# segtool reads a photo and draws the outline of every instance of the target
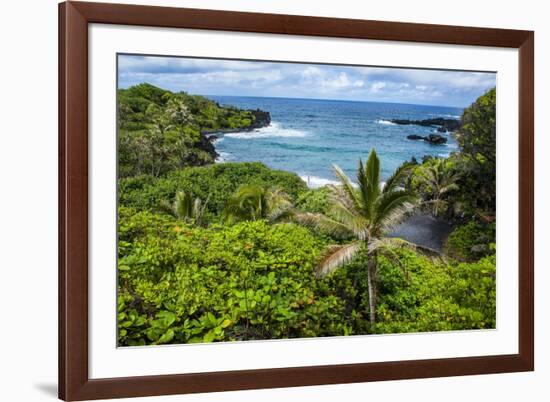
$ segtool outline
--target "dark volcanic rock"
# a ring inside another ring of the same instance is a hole
[[[414,135],[409,135],[408,134],[407,139],[414,140],[423,140],[431,144],[438,145],[444,144],[447,142],[447,138],[444,137],[438,134],[428,134],[430,135],[423,137],[425,136],[418,135],[412,134]]]
[[[414,135],[409,135],[408,134],[407,139],[414,140],[422,140],[426,137],[419,135],[412,134]]]
[[[447,138],[444,137],[438,134],[429,134],[428,136],[424,138],[424,140],[432,144],[444,144],[447,142]]]
[[[438,132],[442,132],[451,131],[449,132],[456,131],[460,126],[460,120],[455,119],[435,118],[433,119],[418,120],[400,119],[392,119],[391,122],[400,125],[416,125],[428,127],[437,127]]]
[[[215,136],[206,136],[205,134],[201,134],[201,136],[199,148],[211,155],[213,159],[216,159],[219,155],[216,151],[216,150],[213,143],[217,137]]]
[[[250,130],[269,126],[271,122],[271,117],[269,112],[260,110],[261,109],[258,109],[254,110],[250,110],[250,112],[254,115],[255,119],[254,121],[249,128]]]

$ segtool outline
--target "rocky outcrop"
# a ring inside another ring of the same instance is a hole
[[[271,122],[270,112],[260,110],[259,108],[255,110],[248,110],[254,117],[254,121],[250,125],[245,127],[228,128],[224,128],[205,130],[200,131],[203,135],[216,134],[220,134],[252,131],[261,128],[269,126]],[[218,138],[214,136],[209,136],[214,140]]]
[[[214,160],[220,155],[216,151],[214,144],[219,137],[215,134],[220,134],[236,132],[250,131],[269,126],[271,122],[271,117],[269,112],[258,109],[249,111],[254,117],[254,121],[249,126],[230,129],[221,129],[205,130],[201,131],[201,138],[199,148],[211,155]]]
[[[201,134],[200,144],[199,142],[198,147],[198,148],[204,151],[210,155],[211,155],[214,161],[219,155],[216,151],[214,144],[214,143],[217,138],[215,135],[208,136],[204,134]]]
[[[407,139],[414,140],[423,140],[431,144],[436,145],[441,145],[446,143],[448,139],[438,134],[429,134],[428,136],[414,135],[409,135],[408,134]]]
[[[271,117],[269,112],[260,110],[261,109],[257,109],[255,110],[249,110],[253,115],[255,118],[254,122],[251,125],[248,129],[252,130],[255,129],[269,126],[271,122]]]
[[[415,125],[429,127],[437,127],[437,132],[451,132],[455,131],[460,128],[460,120],[455,119],[436,118],[432,119],[419,120],[399,119],[392,119],[391,122],[395,124],[402,125]]]

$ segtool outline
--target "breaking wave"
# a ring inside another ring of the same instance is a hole
[[[223,135],[227,137],[242,139],[261,138],[284,137],[305,137],[307,134],[307,132],[300,130],[293,129],[281,127],[280,123],[272,122],[269,126],[251,131],[244,132],[228,133]]]

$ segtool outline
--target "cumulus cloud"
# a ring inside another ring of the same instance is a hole
[[[118,62],[119,70],[119,86],[125,88],[145,81],[170,90],[209,95],[269,96],[374,101],[425,104],[434,104],[463,107],[469,104],[488,89],[496,85],[496,74],[491,73],[390,68],[365,67],[288,63],[150,56],[121,55]]]

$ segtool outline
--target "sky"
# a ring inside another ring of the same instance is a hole
[[[192,94],[211,95],[278,97],[369,101],[464,107],[468,106],[487,90],[496,86],[496,73],[473,72],[350,66],[210,59],[129,55],[119,55],[119,88],[126,88],[144,82],[173,91],[184,91]]]

